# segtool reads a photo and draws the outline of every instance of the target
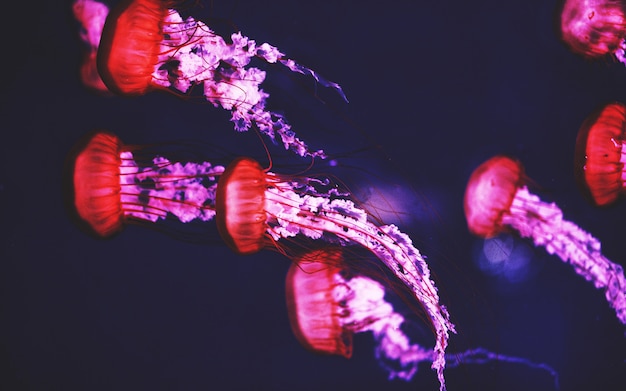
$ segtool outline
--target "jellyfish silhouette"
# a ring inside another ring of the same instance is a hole
[[[509,228],[517,232],[523,237],[531,237],[535,245],[544,247],[548,253],[556,255],[564,261],[570,264],[578,274],[594,284],[595,288],[604,290],[606,299],[622,324],[626,324],[626,282],[622,266],[612,262],[602,255],[600,241],[568,220],[564,220],[562,212],[556,204],[542,202],[537,196],[530,193],[524,182],[524,170],[520,162],[505,156],[495,156],[479,166],[471,175],[465,192],[464,203],[465,214],[470,232],[481,237],[492,237]]]
[[[626,105],[619,102],[613,102],[604,106],[587,117],[579,130],[576,143],[575,170],[577,181],[584,195],[594,204],[598,206],[605,206],[615,203],[625,192],[626,171],[623,166],[626,162]]]
[[[177,11],[169,7],[173,2],[158,0],[128,0],[122,2],[110,12],[104,27],[98,53],[98,70],[109,90],[121,95],[142,95],[152,90],[162,89],[179,93],[189,93],[194,85],[202,85],[204,97],[216,107],[220,106],[232,112],[231,120],[238,131],[246,131],[254,124],[260,132],[275,140],[276,134],[285,147],[300,155],[324,156],[322,151],[311,152],[303,141],[297,138],[282,115],[267,110],[265,106],[269,94],[258,88],[267,75],[263,70],[248,66],[252,58],[257,57],[269,63],[281,63],[292,71],[312,76],[319,84],[335,89],[345,99],[342,89],[339,85],[323,78],[316,72],[289,59],[275,47],[265,43],[260,45],[238,32],[231,35],[229,44],[204,23],[191,17],[184,20]]]
[[[104,24],[109,11],[108,7],[103,3],[93,0],[75,0],[72,6],[72,9],[75,19],[81,23],[80,37],[86,47],[80,71],[81,80],[85,86],[97,92],[106,94],[110,93],[100,76],[97,69],[97,53]]]
[[[564,0],[560,7],[560,31],[562,41],[575,53],[588,58],[596,58],[608,55],[614,55],[621,63],[626,63],[625,51],[626,25],[626,4],[621,0]]]
[[[132,148],[125,147],[117,136],[100,131],[77,145],[72,167],[73,203],[79,217],[99,236],[109,236],[121,229],[126,222],[133,221],[150,222],[172,217],[184,223],[194,220],[206,221],[215,218],[218,231],[228,246],[238,254],[251,254],[266,248],[288,255],[296,237],[304,241],[318,241],[341,246],[358,245],[373,254],[404,284],[423,307],[436,333],[434,368],[443,388],[444,382],[445,352],[450,332],[455,331],[446,308],[440,304],[438,294],[425,259],[413,245],[411,239],[394,225],[379,224],[369,220],[367,212],[350,199],[350,194],[327,177],[283,175],[265,170],[252,158],[238,158],[225,168],[208,162],[183,164],[171,161],[162,156],[155,156],[147,166],[141,165],[134,160]]]
[[[418,370],[419,363],[432,362],[437,358],[434,352],[416,343],[411,343],[409,336],[403,330],[404,316],[395,310],[391,302],[385,301],[386,288],[379,282],[365,275],[356,275],[349,278],[344,277],[344,273],[349,267],[345,258],[343,249],[337,247],[309,251],[301,256],[290,266],[286,279],[286,300],[292,330],[298,341],[307,349],[320,354],[339,355],[350,359],[353,351],[353,334],[368,332],[373,334],[376,345],[375,354],[380,365],[387,371],[390,380],[395,378],[410,381]],[[483,348],[476,348],[460,353],[446,353],[449,368],[462,364],[480,364],[492,361],[519,363],[535,368],[546,370],[553,378],[555,389],[559,388],[558,375],[556,371],[546,364],[532,362],[526,359],[495,353]]]

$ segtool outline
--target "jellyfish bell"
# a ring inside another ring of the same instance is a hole
[[[265,204],[266,174],[258,162],[249,158],[239,158],[228,166],[220,178],[216,194],[215,202],[217,211],[216,222],[220,234],[229,247],[238,254],[249,254],[257,252],[263,247],[262,239],[265,233],[266,214],[264,210]]]
[[[626,105],[618,101],[605,105],[588,116],[581,126],[576,139],[575,164],[574,170],[579,187],[586,198],[596,206],[607,206],[616,202],[625,192],[626,171],[624,167],[626,160]]]
[[[502,232],[505,228],[502,223],[503,215],[510,208],[518,188],[523,185],[524,177],[524,170],[520,162],[505,156],[495,156],[475,169],[469,179],[464,198],[464,208],[469,231],[476,235],[486,237],[493,237]]]
[[[151,81],[155,66],[158,62],[162,37],[162,24],[168,12],[171,2],[159,0],[124,0],[111,10],[102,31],[101,48],[98,53],[98,69],[105,83],[110,90],[121,95],[141,95],[158,86]]]
[[[105,23],[97,56],[98,70],[104,82],[110,90],[119,95],[132,96],[142,95],[154,90],[164,90],[182,96],[189,96],[196,86],[202,89],[203,98],[216,106],[232,112],[231,121],[237,131],[246,131],[253,126],[272,140],[279,139],[287,150],[291,150],[302,156],[324,156],[323,151],[310,151],[305,143],[297,138],[283,115],[266,109],[266,101],[269,95],[259,87],[265,80],[266,72],[250,65],[251,58],[259,58],[270,64],[280,63],[290,71],[310,76],[319,84],[334,89],[345,99],[342,89],[338,84],[327,80],[314,71],[286,57],[277,48],[266,43],[260,44],[238,32],[231,35],[229,41],[218,35],[206,24],[191,17],[183,19],[175,8],[176,2],[155,0],[124,0],[110,12]]]
[[[74,204],[78,215],[98,236],[107,237],[112,235],[122,229],[124,217],[120,196],[121,190],[119,168],[121,164],[120,151],[122,145],[119,139],[114,135],[102,132],[94,135],[94,138],[89,139],[75,158],[72,182],[73,186]]]
[[[596,58],[608,55],[615,55],[620,61],[624,63],[624,40],[626,36],[626,7],[622,0],[564,0],[559,9],[559,22],[561,39],[573,52],[588,58]]]
[[[342,252],[338,249],[326,251],[319,250],[304,255],[296,262],[292,263],[286,278],[286,297],[288,313],[292,330],[297,340],[306,348],[316,353],[342,356],[346,358],[351,358],[353,347],[352,330],[342,324],[341,319],[343,311],[341,303],[333,296],[333,289],[340,283],[334,280],[341,270],[339,263]]]

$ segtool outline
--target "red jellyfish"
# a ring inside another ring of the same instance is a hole
[[[73,165],[72,178],[74,208],[78,215],[97,236],[108,237],[121,230],[124,224],[131,221],[154,222],[173,216],[183,224],[195,220],[206,221],[212,219],[215,214],[213,205],[218,177],[225,170],[223,166],[214,166],[208,162],[172,162],[163,156],[157,156],[145,161],[136,159],[134,155],[140,148],[135,146],[127,146],[114,134],[106,132],[97,132],[78,145]]]
[[[98,72],[96,58],[102,32],[109,10],[105,4],[94,0],[75,0],[72,6],[74,16],[81,24],[80,38],[86,44],[86,49],[81,69],[81,79],[84,85],[100,93],[109,93],[108,89],[102,80]]]
[[[626,104],[615,102],[604,106],[599,110],[591,114],[583,123],[577,135],[575,161],[575,171],[577,180],[584,194],[597,206],[606,206],[612,204],[625,193],[626,171],[624,167],[626,160]]]
[[[436,361],[436,353],[416,343],[411,343],[409,336],[403,331],[404,316],[396,311],[391,303],[385,300],[386,289],[382,284],[364,275],[357,275],[346,279],[343,272],[349,268],[341,248],[329,248],[322,250],[314,250],[304,254],[291,264],[286,279],[286,300],[292,331],[300,343],[306,348],[316,353],[338,355],[348,358],[353,354],[353,333],[372,332],[376,345],[376,357],[383,368],[388,372],[390,380],[395,378],[410,381],[417,371],[420,363]],[[478,347],[461,353],[446,353],[449,367],[471,363],[480,364],[492,361],[501,361],[522,364],[547,371],[552,375],[556,389],[558,389],[558,375],[555,370],[545,364],[534,363],[522,358],[502,355]]]
[[[524,183],[524,170],[520,162],[505,156],[495,156],[479,166],[471,175],[465,192],[464,207],[469,230],[474,234],[486,238],[495,236],[508,228],[515,230],[523,237],[531,237],[535,245],[544,247],[548,253],[556,255],[565,262],[570,263],[576,272],[587,280],[593,283],[596,288],[604,290],[606,300],[615,311],[622,324],[626,324],[626,279],[621,265],[612,262],[602,255],[600,241],[573,223],[564,219],[563,214],[556,204],[542,202],[537,196],[530,193]]]
[[[560,11],[560,25],[561,39],[574,53],[582,55],[588,58],[595,58],[613,54],[621,63],[626,63],[625,51],[626,25],[626,6],[623,0],[564,0]]]
[[[263,133],[273,140],[277,134],[286,149],[290,149],[300,155],[324,156],[321,151],[310,152],[305,143],[298,139],[282,115],[267,110],[265,106],[269,95],[258,87],[266,77],[265,71],[249,66],[251,59],[257,57],[269,63],[281,63],[292,71],[310,75],[320,84],[334,88],[345,99],[340,86],[323,78],[315,72],[289,59],[275,47],[265,43],[260,45],[238,32],[231,35],[229,43],[205,24],[191,17],[183,20],[177,11],[170,8],[172,1],[152,0],[125,0],[111,11],[105,24],[98,54],[98,70],[108,88],[115,93],[123,95],[142,95],[152,90],[163,89],[180,93],[188,93],[194,85],[202,85],[204,97],[216,107],[220,106],[232,112],[231,120],[238,131],[248,130],[253,124]]]
[[[350,198],[350,194],[329,178],[318,176],[281,175],[264,169],[252,158],[238,158],[225,168],[208,163],[175,163],[159,155],[139,165],[134,155],[134,149],[123,145],[117,137],[109,133],[97,133],[78,149],[73,168],[74,205],[80,217],[100,236],[106,236],[118,231],[126,221],[155,221],[172,216],[184,223],[194,220],[206,221],[215,217],[219,233],[232,250],[240,254],[252,254],[264,248],[275,249],[286,255],[296,236],[308,241],[320,240],[340,246],[361,246],[377,257],[410,291],[422,306],[429,317],[437,336],[433,366],[437,371],[440,382],[444,387],[445,352],[450,332],[455,332],[447,310],[441,303],[425,259],[413,245],[411,239],[394,225],[384,225],[371,221],[367,212],[356,205]]]

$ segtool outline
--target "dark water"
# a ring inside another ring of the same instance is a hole
[[[576,133],[583,119],[600,105],[615,100],[626,101],[626,67],[608,60],[588,61],[571,54],[555,37],[553,1],[352,2],[335,0],[309,3],[233,1],[216,1],[188,11],[195,16],[226,21],[259,42],[269,41],[293,58],[341,84],[351,103],[345,104],[331,91],[316,88],[309,78],[293,76],[279,67],[269,67],[265,90],[269,92],[271,109],[284,112],[298,134],[313,146],[344,157],[338,162],[363,167],[368,174],[351,177],[362,195],[383,193],[404,216],[397,222],[427,257],[437,284],[460,334],[451,338],[449,352],[481,346],[500,353],[545,363],[558,372],[562,390],[621,389],[626,379],[624,330],[602,295],[557,258],[515,236],[510,239],[523,260],[519,270],[485,271],[480,262],[483,241],[468,234],[461,204],[466,182],[473,168],[496,153],[512,154],[522,161],[538,195],[561,206],[566,216],[601,240],[606,257],[623,265],[626,203],[598,211],[584,200],[575,184],[572,166]],[[412,382],[389,381],[375,359],[370,335],[357,335],[353,359],[317,356],[303,349],[292,336],[284,303],[284,277],[290,261],[272,251],[246,257],[234,256],[224,245],[195,245],[140,227],[129,227],[111,240],[95,240],[79,229],[64,208],[62,178],[64,161],[75,141],[92,129],[109,129],[131,144],[190,139],[218,145],[237,154],[264,155],[258,136],[234,133],[225,111],[158,93],[131,99],[98,96],[84,89],[77,74],[82,50],[69,2],[35,1],[6,9],[3,44],[2,125],[0,193],[2,314],[0,343],[2,388],[9,390],[253,390],[439,389],[434,373],[424,364]],[[449,390],[551,390],[555,387],[548,372],[508,363],[464,366],[446,370]],[[269,144],[270,152],[300,167],[304,162]],[[415,328],[425,343],[434,343],[415,318]]]

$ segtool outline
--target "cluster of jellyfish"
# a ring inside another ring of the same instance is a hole
[[[288,254],[292,238],[301,237],[314,241],[319,240],[338,246],[361,246],[374,255],[409,289],[427,313],[436,333],[433,363],[443,387],[444,381],[445,353],[450,333],[455,331],[446,308],[441,304],[426,261],[409,237],[394,225],[379,225],[370,220],[367,212],[356,204],[346,192],[328,178],[283,175],[266,170],[254,159],[246,157],[236,158],[226,166],[215,165],[211,162],[176,162],[158,154],[147,161],[133,158],[141,150],[141,146],[127,146],[115,135],[109,132],[95,132],[77,145],[71,169],[73,204],[78,216],[98,237],[108,237],[120,231],[125,224],[133,222],[152,224],[165,219],[176,219],[180,224],[213,220],[222,239],[237,254],[253,254],[265,248],[276,249],[282,253]]]
[[[72,205],[80,221],[97,237],[109,237],[120,232],[126,224],[135,223],[156,227],[165,220],[184,226],[193,223],[214,225],[224,243],[239,255],[252,254],[268,248],[290,256],[292,263],[286,278],[287,309],[295,338],[312,352],[351,357],[353,333],[372,332],[376,343],[375,355],[391,379],[411,380],[421,363],[431,363],[443,391],[445,387],[444,369],[466,363],[509,362],[545,370],[553,377],[555,389],[559,387],[557,372],[547,365],[478,348],[458,353],[446,353],[450,334],[457,332],[446,307],[442,304],[426,260],[409,237],[396,226],[376,220],[353,199],[349,191],[329,177],[288,175],[270,171],[251,158],[239,157],[228,161],[173,159],[164,152],[145,155],[149,148],[124,144],[116,134],[105,131],[92,133],[77,145],[70,168]],[[300,156],[325,157],[323,150],[312,151],[298,138],[282,115],[265,109],[269,94],[260,88],[266,72],[249,65],[254,57],[271,64],[280,63],[291,71],[311,76],[320,85],[334,89],[347,101],[340,86],[287,57],[271,44],[259,44],[238,32],[227,38],[217,35],[208,25],[191,17],[183,19],[170,2],[155,0],[125,0],[110,11],[105,5],[93,0],[75,0],[73,8],[86,49],[80,76],[85,86],[110,95],[135,96],[158,90],[186,96],[199,87],[205,100],[232,113],[231,120],[238,132],[254,128]],[[556,204],[543,202],[526,188],[524,169],[518,160],[498,155],[478,167],[470,177],[463,202],[470,233],[487,238],[511,229],[570,264],[575,272],[602,290],[621,324],[626,324],[626,281],[622,267],[603,256],[599,240],[567,220]],[[626,105],[614,103],[590,117],[580,130],[577,146],[578,178],[586,194],[599,206],[614,202],[624,191],[626,153],[622,149],[626,119]],[[589,57],[612,54],[624,62],[624,7],[619,1],[564,1],[561,15],[562,39],[574,50]],[[384,297],[389,288],[369,276],[349,273],[351,249],[357,247],[381,263],[421,308],[436,337],[432,348],[412,342],[402,329],[404,318]],[[297,241],[324,243],[323,249],[292,250]]]
[[[246,255],[270,248],[288,255],[296,237],[326,243],[323,249],[297,251],[286,279],[286,299],[293,332],[304,347],[317,353],[338,355],[348,358],[352,355],[352,334],[371,331],[376,341],[376,357],[391,379],[411,380],[421,363],[428,362],[438,373],[441,389],[445,389],[444,368],[493,361],[516,363],[548,371],[558,390],[558,374],[547,365],[478,348],[458,353],[446,353],[449,334],[456,331],[445,306],[441,304],[426,261],[409,237],[393,225],[381,225],[371,220],[366,210],[360,208],[340,186],[327,177],[283,175],[263,169],[257,161],[247,157],[236,158],[226,166],[209,162],[173,161],[162,155],[145,158],[141,150],[153,148],[125,144],[113,133],[103,131],[90,134],[76,146],[70,172],[74,207],[78,216],[97,237],[110,237],[121,231],[125,225],[135,223],[152,226],[165,219],[172,219],[183,225],[195,221],[214,222],[221,238],[236,253]],[[386,288],[382,283],[364,275],[345,277],[345,271],[351,268],[351,261],[346,259],[354,246],[363,249],[385,265],[422,308],[436,334],[435,346],[431,349],[411,342],[401,329],[404,318],[385,298]]]
[[[562,219],[562,212],[553,204],[541,207],[542,214],[535,215],[539,208],[519,214],[532,222],[507,223],[504,217],[501,222],[492,214],[492,230],[507,224],[519,230],[522,236],[531,236],[536,244],[545,246],[550,253],[554,253],[567,262],[571,263],[577,273],[593,283],[596,288],[604,290],[607,301],[614,308],[621,323],[626,325],[626,280],[621,266],[608,260],[601,254],[599,241],[573,224]],[[594,206],[605,207],[614,204],[625,192],[626,171],[624,167],[626,160],[626,105],[620,102],[612,102],[603,106],[589,115],[583,123],[577,135],[575,155],[575,177],[583,194]],[[562,0],[558,8],[560,38],[571,51],[588,59],[595,59],[609,56],[626,65],[626,2],[622,0]],[[506,170],[511,178],[521,178],[522,167],[514,168],[515,163],[508,163],[509,169],[499,169],[503,176]],[[509,198],[513,197],[513,186],[510,182],[505,189],[501,189]],[[508,208],[510,204],[501,204],[503,214],[510,215]],[[466,200],[466,211],[472,212]],[[526,188],[517,184],[518,189]],[[554,221],[550,221],[554,216],[558,217]],[[531,203],[522,203],[525,207]]]

